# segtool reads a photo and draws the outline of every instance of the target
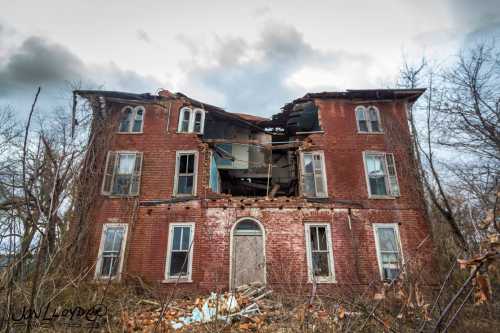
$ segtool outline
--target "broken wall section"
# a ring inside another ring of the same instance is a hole
[[[205,121],[205,132],[203,136],[203,141],[209,144],[213,155],[210,168],[210,187],[215,192],[237,196],[299,196],[300,171],[298,149],[309,133],[317,133],[322,130],[319,125],[318,109],[312,101],[294,105],[287,105],[281,113],[275,116],[270,121],[265,119],[249,121],[238,115],[228,113],[210,112]]]

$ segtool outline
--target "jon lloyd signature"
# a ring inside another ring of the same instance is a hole
[[[59,308],[51,309],[51,302],[38,310],[23,306],[22,311],[16,312],[11,312],[7,318],[1,318],[0,323],[0,328],[4,327],[8,320],[15,326],[23,325],[24,326],[29,324],[33,326],[51,326],[57,321],[62,321],[63,324],[74,327],[81,327],[82,325],[90,327],[98,327],[102,317],[106,316],[107,312],[107,307],[103,304],[97,304],[88,308],[78,306],[70,308]]]

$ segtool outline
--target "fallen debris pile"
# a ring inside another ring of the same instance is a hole
[[[160,303],[149,301],[142,302],[153,306],[148,309],[131,314],[125,311],[121,314],[125,332],[141,331],[147,332],[157,327],[168,331],[172,329],[176,330],[189,329],[196,325],[212,322],[218,322],[228,326],[236,324],[239,330],[253,330],[258,329],[267,321],[278,315],[281,304],[266,298],[273,292],[262,285],[256,283],[249,285],[245,285],[238,288],[234,294],[229,292],[218,294],[213,292],[206,298],[202,297],[172,301],[163,311]]]

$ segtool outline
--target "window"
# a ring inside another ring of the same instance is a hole
[[[143,120],[145,109],[141,106],[132,107],[127,105],[122,111],[119,128],[119,133],[143,133]]]
[[[195,109],[193,110],[187,107],[185,107],[180,110],[179,119],[178,131],[185,133],[193,133],[203,134],[205,113],[203,109]]]
[[[209,187],[213,192],[220,193],[220,177],[219,172],[217,168],[217,163],[215,158],[215,154],[213,152],[209,155],[211,155],[210,169],[209,182]]]
[[[195,110],[194,117],[194,121],[193,132],[201,134],[203,131],[203,122],[204,114],[202,110]]]
[[[189,132],[189,127],[191,116],[191,109],[187,108],[183,108],[180,112],[179,128],[179,132]]]
[[[191,281],[192,262],[194,227],[194,223],[176,223],[174,224],[170,224],[169,231],[169,246],[167,255],[166,274],[166,279],[184,278]]]
[[[105,195],[128,196],[135,196],[139,194],[142,160],[142,153],[138,152],[116,152],[110,151],[108,154],[102,188],[102,194]]]
[[[176,153],[176,172],[174,184],[174,195],[182,196],[183,195],[188,196],[196,194],[196,190],[197,160],[198,156],[196,151],[181,151]]]
[[[367,133],[381,133],[382,131],[380,116],[379,110],[374,106],[370,106],[367,108],[363,106],[358,106],[355,110],[358,132]]]
[[[331,236],[330,225],[325,223],[321,223],[317,224],[313,223],[306,223],[305,230],[307,257],[309,282],[313,282],[314,279],[317,282],[335,282],[334,267]]]
[[[309,197],[327,197],[328,195],[327,187],[323,152],[303,152],[302,155],[302,192],[304,196]]]
[[[393,154],[377,152],[364,152],[365,171],[368,187],[369,197],[388,196],[396,197],[400,195],[395,163]]]
[[[377,255],[378,263],[382,280],[392,280],[398,277],[400,271],[403,266],[403,260],[399,235],[397,224],[374,224],[374,231]]]
[[[127,224],[112,223],[108,224],[104,224],[96,267],[96,278],[106,278],[111,279],[118,278],[119,280],[123,264],[123,257],[125,246],[127,231]]]

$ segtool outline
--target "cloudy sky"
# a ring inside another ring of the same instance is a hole
[[[278,111],[283,104],[308,92],[315,91],[389,87],[395,82],[403,53],[410,60],[425,56],[444,60],[456,54],[459,49],[482,39],[500,38],[500,5],[497,0],[377,0],[248,1],[228,0],[223,1],[115,0],[89,0],[83,1],[63,0],[0,0],[0,110],[8,104],[22,115],[26,113],[37,86],[42,85],[40,109],[50,110],[55,106],[66,104],[69,87],[76,82],[83,88],[155,93],[161,88],[182,92],[190,96],[225,108],[230,111],[269,115]]]

